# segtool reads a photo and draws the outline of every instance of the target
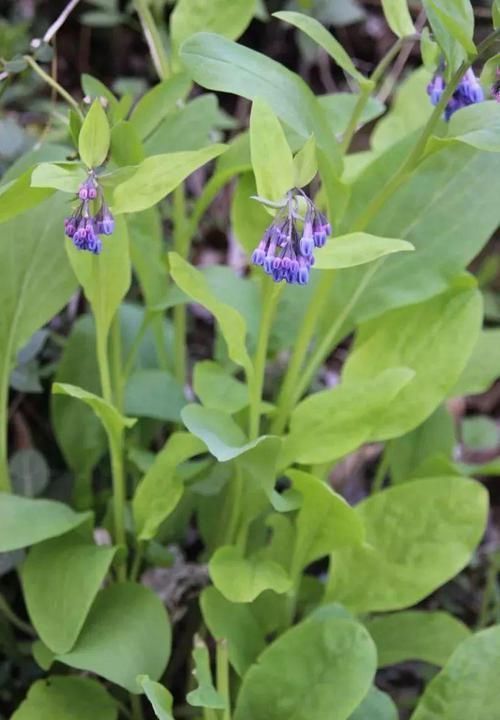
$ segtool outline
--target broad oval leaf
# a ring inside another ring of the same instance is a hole
[[[370,687],[376,668],[376,652],[372,641],[366,630],[355,621],[328,617],[308,620],[289,630],[271,644],[246,673],[238,696],[235,713],[235,720],[281,720],[290,716],[297,720],[346,720],[354,709],[359,705]]]
[[[459,645],[443,669],[428,685],[416,709],[412,715],[410,720],[443,720],[450,718],[466,717],[476,720],[499,720],[500,710],[498,703],[498,678],[500,671],[500,626],[496,626],[476,633]]]
[[[167,114],[169,112],[175,109],[177,102],[185,97],[189,91],[191,84],[190,78],[186,74],[178,73],[154,86],[142,96],[133,109],[130,116],[130,122],[135,128],[141,140],[145,140],[156,128]]]
[[[108,119],[99,99],[97,97],[92,104],[86,116],[80,131],[78,145],[79,153],[82,160],[89,168],[94,168],[98,167],[104,163],[109,149],[110,141],[110,129]]]
[[[337,269],[351,267],[364,264],[393,253],[413,251],[415,247],[409,242],[392,238],[380,237],[361,232],[356,232],[332,238],[316,257],[314,269]]]
[[[113,699],[102,685],[90,678],[59,676],[51,676],[46,679],[38,680],[31,686],[25,699],[11,717],[11,720],[54,720],[58,718],[69,720],[116,720],[118,713],[118,707]]]
[[[49,538],[56,537],[62,535],[79,526],[90,518],[90,513],[76,513],[68,506],[59,502],[43,499],[33,499],[5,493],[0,493],[0,552],[6,552],[33,545]]]
[[[415,30],[409,10],[407,0],[382,0],[383,11],[387,21],[392,31],[399,37],[403,37],[414,34]]]
[[[73,647],[96,595],[107,573],[115,552],[114,548],[96,546],[76,531],[41,543],[31,550],[23,566],[22,573],[23,590],[29,615],[42,641],[55,653],[65,653]]]
[[[350,717],[349,720],[399,720],[399,714],[396,706],[389,695],[381,691],[374,685],[369,691],[361,704]]]
[[[294,185],[294,172],[293,157],[284,132],[278,119],[267,103],[257,97],[253,102],[250,118],[250,142],[252,163],[258,195],[272,201],[279,201]]]
[[[365,525],[366,541],[363,547],[348,548],[332,554],[331,571],[326,596],[344,604],[353,611],[360,612],[395,610],[415,604],[457,574],[468,562],[484,531],[488,508],[488,493],[479,483],[460,477],[449,476],[420,479],[382,491],[359,504],[356,509]]]
[[[205,407],[233,414],[246,407],[249,403],[249,392],[247,386],[235,378],[220,365],[210,360],[197,362],[194,368],[193,379],[193,389]]]
[[[157,680],[164,672],[170,652],[171,632],[166,611],[160,599],[149,589],[141,585],[129,582],[109,586],[98,594],[75,645],[69,653],[58,655],[57,660],[71,667],[95,673],[119,685],[132,693],[140,693],[141,689],[136,680],[138,675],[145,674]]]

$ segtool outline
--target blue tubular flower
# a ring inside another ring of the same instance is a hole
[[[251,259],[252,264],[263,267],[264,271],[276,282],[305,285],[309,279],[310,269],[314,263],[314,249],[323,247],[327,238],[331,233],[331,227],[324,215],[317,210],[311,200],[300,190],[294,190],[289,192],[283,205],[279,210],[272,224],[267,228],[261,241],[252,254]],[[298,212],[299,205],[298,200],[300,196],[306,205],[305,217],[301,217]]]
[[[71,216],[64,220],[65,235],[72,239],[74,245],[77,249],[87,251],[97,255],[102,252],[102,241],[98,235],[111,235],[114,231],[115,223],[114,218],[103,198],[103,194],[94,172],[90,171],[87,180],[81,184],[78,190],[77,197],[80,203]]]
[[[473,104],[481,102],[485,99],[483,91],[479,82],[472,69],[470,67],[465,73],[448,102],[444,111],[444,118],[447,122],[456,111]],[[446,86],[443,76],[439,73],[437,73],[427,87],[427,92],[433,105],[438,105]]]

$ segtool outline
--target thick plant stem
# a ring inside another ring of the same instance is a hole
[[[220,720],[231,720],[230,692],[229,681],[229,670],[228,649],[226,640],[221,640],[217,642],[216,651],[216,669],[217,689],[226,704],[226,708],[220,711]]]
[[[9,376],[7,372],[5,377],[1,377],[0,398],[0,492],[11,492],[11,484],[8,463],[8,406],[9,384]]]
[[[184,385],[186,378],[187,355],[186,350],[187,316],[185,303],[175,306],[173,311],[175,340],[174,355],[175,376],[180,384]],[[187,259],[189,251],[189,243],[188,226],[186,220],[186,213],[184,187],[182,183],[174,191],[174,249],[182,258]]]
[[[148,3],[147,0],[135,0],[134,4],[142,25],[144,36],[148,45],[152,60],[159,78],[163,80],[168,78],[170,74],[170,63],[159,32]]]
[[[279,297],[281,290],[281,286],[272,282],[266,277],[264,280],[263,303],[262,314],[256,351],[253,364],[254,368],[252,383],[250,389],[249,426],[249,439],[254,441],[259,435],[259,429],[260,425],[262,393],[264,384],[265,370],[270,333],[278,302]]]
[[[142,696],[130,693],[130,697],[131,713],[132,720],[143,720],[143,715],[141,701],[141,697]]]
[[[271,426],[271,432],[278,434],[282,433],[286,425],[289,413],[293,406],[294,391],[300,377],[302,367],[315,331],[318,319],[326,303],[331,290],[332,274],[326,271],[321,277],[310,301],[310,309],[305,315],[298,333],[285,376],[279,394],[277,411]]]
[[[24,55],[24,59],[36,73],[66,101],[75,111],[82,120],[83,116],[78,104],[70,94],[50,75],[44,71],[30,55]]]

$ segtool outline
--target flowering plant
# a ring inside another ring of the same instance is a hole
[[[146,718],[224,720],[392,720],[405,711],[383,669],[414,659],[423,663],[426,688],[411,697],[411,720],[499,719],[500,626],[496,599],[497,548],[487,534],[489,497],[481,478],[498,473],[498,462],[476,462],[460,454],[449,407],[458,399],[486,391],[498,378],[498,315],[488,270],[468,271],[499,225],[500,106],[496,101],[500,4],[492,3],[493,29],[478,39],[469,0],[425,0],[415,25],[405,0],[383,0],[382,7],[395,41],[370,74],[364,74],[327,27],[311,15],[288,10],[275,13],[272,21],[308,39],[343,72],[351,91],[316,96],[301,77],[265,55],[236,42],[255,16],[253,0],[177,0],[166,26],[162,3],[133,2],[159,80],[138,98],[126,91],[120,98],[96,78],[84,74],[82,102],[60,86],[53,40],[77,3],[73,0],[29,52],[2,61],[0,78],[9,89],[34,73],[65,105],[50,109],[53,125],[5,171],[0,188],[0,296],[2,300],[0,371],[0,638],[9,656],[0,685],[14,720]],[[214,200],[225,186],[231,187],[230,233],[245,259],[232,267],[191,262],[202,223],[215,214]],[[19,405],[50,379],[50,432],[37,449],[20,439]],[[487,571],[482,606],[467,615],[437,592],[457,575],[464,587],[473,562]],[[249,123],[226,142],[213,142],[236,125],[219,106],[215,91],[251,101]],[[209,359],[202,359],[192,330],[201,324],[215,343]],[[411,47],[419,47],[423,64],[398,81]],[[134,16],[114,10],[111,16],[134,26]],[[55,456],[51,483],[44,448]],[[365,150],[350,152],[363,129]],[[211,93],[190,95],[195,84]],[[362,457],[363,475],[352,469]]]

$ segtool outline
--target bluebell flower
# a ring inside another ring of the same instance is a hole
[[[251,263],[260,267],[276,282],[305,285],[309,281],[310,269],[315,263],[314,250],[323,247],[331,233],[331,227],[325,215],[317,210],[312,201],[300,190],[295,189],[289,192],[271,224],[266,230],[262,239],[251,255]],[[303,216],[299,213],[299,197],[305,204],[305,212]]]
[[[115,223],[114,218],[104,200],[102,191],[94,172],[91,171],[87,179],[79,187],[77,197],[79,204],[71,216],[65,219],[64,226],[66,236],[72,239],[73,243],[76,248],[96,254],[100,254],[102,250],[102,241],[98,235],[110,235],[114,232]]]
[[[452,96],[449,100],[444,111],[444,118],[447,122],[453,114],[458,110],[473,104],[484,101],[484,93],[478,79],[470,67],[465,73],[456,88]],[[433,105],[438,105],[446,86],[446,84],[441,72],[438,72],[429,84],[427,88],[427,92]]]

